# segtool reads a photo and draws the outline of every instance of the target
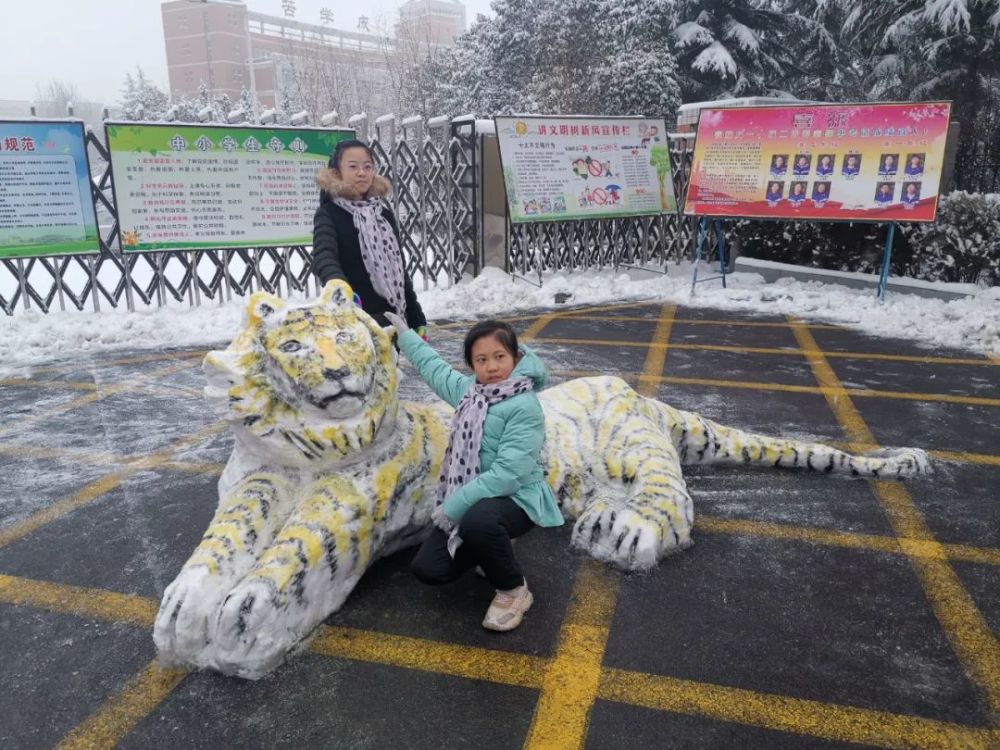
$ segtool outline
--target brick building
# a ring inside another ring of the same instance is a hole
[[[388,69],[395,53],[395,40],[360,31],[347,31],[249,10],[243,0],[169,0],[161,5],[170,92],[172,96],[193,96],[203,82],[214,99],[226,94],[235,102],[244,88],[254,93],[265,108],[279,104],[283,89],[288,90],[292,76],[301,100],[318,99],[318,92],[311,96],[303,88],[344,90],[343,97],[372,95],[388,85]],[[401,7],[399,32],[433,46],[449,44],[465,30],[465,7],[456,0],[410,0]]]

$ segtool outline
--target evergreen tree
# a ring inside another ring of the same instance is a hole
[[[169,97],[154,83],[146,77],[141,67],[137,67],[135,76],[127,72],[120,103],[125,119],[134,120],[163,120],[170,105]]]
[[[855,0],[842,0],[847,12],[843,27],[843,39],[855,52],[856,64],[860,68],[863,93],[867,98],[907,100],[950,99],[953,103],[953,116],[961,125],[955,173],[956,185],[961,189],[997,189],[997,163],[1000,158],[1000,125],[997,121],[996,107],[1000,85],[1000,0],[893,0],[876,4]]]

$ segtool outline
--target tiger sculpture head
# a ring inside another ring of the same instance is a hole
[[[318,301],[294,304],[262,291],[251,296],[246,309],[244,326],[226,350],[209,352],[203,364],[208,383],[204,392],[224,420],[229,422],[239,440],[287,466],[318,469],[349,464],[364,457],[364,449],[376,441],[380,434],[391,433],[398,409],[396,353],[389,335],[353,301],[350,287],[342,281],[328,281]]]

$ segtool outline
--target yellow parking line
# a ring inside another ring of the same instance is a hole
[[[126,479],[141,471],[158,468],[163,464],[171,461],[173,453],[195,444],[223,428],[226,423],[216,422],[151,454],[134,459],[122,468],[98,478],[87,484],[63,500],[57,502],[33,514],[22,521],[0,531],[0,548],[10,544],[59,519],[115,489]]]
[[[890,748],[995,748],[1000,740],[1000,732],[991,729],[967,727],[957,724],[869,709],[845,706],[675,678],[643,674],[614,669],[605,669],[597,695],[602,699],[662,711],[709,717],[713,719],[831,740]]]
[[[138,384],[134,382],[106,386],[78,398],[46,410],[34,413],[30,416],[17,420],[16,424],[0,432],[0,438],[9,436],[17,432],[21,432],[46,420],[74,410],[96,401],[109,397],[115,394],[135,388]],[[146,378],[155,378],[164,376],[193,366],[190,361],[183,360],[143,375]]]
[[[931,457],[942,460],[949,461],[1000,466],[1000,455],[983,454],[940,450],[929,450],[928,453]]]
[[[89,750],[114,747],[143,719],[151,713],[177,686],[188,674],[187,670],[163,668],[154,659],[143,672],[133,678],[86,720],[71,731],[69,735],[56,747],[60,750]]]
[[[20,378],[11,378],[0,380],[0,386],[13,387],[19,387],[26,386],[39,388],[43,388],[49,390],[61,388],[69,390],[78,390],[93,391],[97,390],[98,386],[95,382],[77,381],[43,380],[36,380],[22,377]]]
[[[53,522],[115,489],[128,476],[135,472],[128,470],[118,470],[92,481],[63,500],[57,502],[31,515],[22,521],[4,529],[0,529],[0,549],[32,533],[41,527]]]
[[[670,344],[670,337],[676,309],[675,305],[667,303],[662,306],[651,343],[656,345],[649,347],[643,369],[638,379],[638,390],[642,396],[655,396],[659,386],[659,379],[662,375],[667,353],[667,348]]]
[[[154,600],[144,597],[123,594],[96,588],[80,587],[0,574],[0,601],[10,604],[29,606],[63,614],[67,614],[110,622],[119,622],[145,629],[152,627],[159,606]]]
[[[607,625],[611,618],[617,580],[609,569],[593,561],[586,561],[578,581],[560,643],[575,639],[577,647],[570,653],[561,647],[554,659],[341,627],[320,627],[308,650],[315,654],[517,686],[570,693],[563,701],[578,718],[561,736],[556,725],[552,744],[538,746],[577,747],[583,739],[579,717],[594,680],[593,663],[598,660],[596,698],[657,710],[706,716],[720,720],[823,738],[889,747],[992,747],[999,739],[996,731],[909,716],[616,669],[600,668]],[[0,575],[0,602],[149,628],[157,611],[156,600],[106,591]],[[98,746],[113,746],[132,726],[154,710],[183,677],[184,672],[158,676],[149,668],[94,715],[110,717],[100,735],[91,719],[69,738],[92,738]],[[559,674],[567,681],[562,685],[554,678]],[[567,659],[556,671],[556,659]],[[573,665],[577,662],[583,669],[579,676]]]
[[[518,337],[528,342],[535,339],[542,330],[555,318],[555,314],[547,314],[539,317]]]
[[[655,299],[639,300],[639,301],[597,306],[589,308],[582,308],[588,312],[624,309],[658,304]],[[476,319],[468,319],[439,324],[432,324],[433,328],[442,329],[470,326]],[[504,315],[501,319],[508,323],[518,321],[533,320],[539,317],[542,313],[535,313],[516,315]],[[567,310],[551,313],[554,317],[561,318],[576,317],[576,311],[581,308],[572,308]]]
[[[548,748],[555,750],[569,750],[582,747],[587,731],[590,714],[597,692],[601,676],[603,656],[618,593],[618,577],[604,565],[593,560],[585,560],[580,567],[567,614],[560,631],[556,655],[547,665],[542,681],[542,690],[524,747],[529,750]]]
[[[668,345],[655,340],[647,342],[639,341],[593,339],[581,339],[557,337],[544,337],[535,339],[538,344],[583,345],[634,348],[662,348]],[[746,354],[801,355],[798,349],[790,349],[720,345],[670,343],[669,347],[674,349],[715,351]]]
[[[199,358],[204,357],[208,350],[196,350],[198,351],[184,352],[162,353],[143,355],[138,355],[109,360],[96,360],[63,365],[31,368],[31,374],[71,372],[93,368],[102,368],[110,366],[172,360]]]
[[[701,514],[695,517],[695,530],[703,532],[800,541],[824,545],[869,550],[887,553],[941,559],[941,552],[949,560],[1000,566],[1000,549],[967,545],[931,542],[927,540],[901,538],[769,522],[726,518]]]
[[[497,683],[532,688],[539,688],[548,659],[527,654],[451,644],[404,636],[386,634],[343,627],[323,626],[309,645],[310,652],[325,656],[386,665]]]
[[[909,556],[927,598],[945,633],[972,680],[982,689],[992,710],[1000,715],[1000,645],[947,560],[945,550],[934,538],[905,487],[899,482],[871,481],[871,486],[897,536],[923,541],[938,554],[932,556]],[[820,385],[827,389],[827,402],[852,443],[872,444],[876,441],[809,331],[790,317],[794,333]]]
[[[49,459],[69,462],[82,463],[98,466],[127,462],[126,458],[109,452],[95,451],[65,447],[18,445],[6,443],[0,443],[0,454],[19,458],[36,459]]]

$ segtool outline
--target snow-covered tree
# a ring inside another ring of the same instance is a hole
[[[787,94],[788,81],[808,74],[807,68],[831,53],[832,41],[816,21],[797,12],[802,3],[785,0],[677,0],[678,23],[673,32],[674,50],[680,70],[680,84],[685,101],[711,100],[717,98]],[[812,46],[801,43],[805,40],[812,41]]]
[[[962,124],[955,173],[957,187],[966,189],[997,188],[995,168],[1000,155],[1000,128],[996,113],[997,93],[1000,86],[1000,0],[891,0],[887,2],[871,3],[861,0],[840,0],[847,13],[843,26],[842,37],[855,53],[854,57],[861,74],[862,94],[865,98],[910,100],[947,99],[953,101],[953,118]],[[992,171],[987,182],[983,177]]]
[[[435,76],[439,82],[434,103],[445,113],[507,114],[517,112],[541,112],[555,114],[672,114],[679,99],[674,58],[666,40],[673,23],[672,0],[559,0],[498,0],[493,6],[497,16],[487,19],[481,17],[468,33],[436,63]]]
[[[141,67],[137,67],[135,76],[127,72],[120,103],[125,120],[163,120],[171,104],[168,95],[146,76]]]

